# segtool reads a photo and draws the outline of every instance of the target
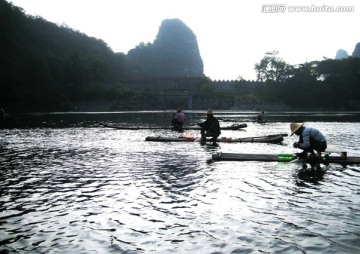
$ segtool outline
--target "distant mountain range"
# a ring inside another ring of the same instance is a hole
[[[336,54],[335,59],[344,59],[349,57],[349,56],[348,52],[342,49],[339,49]],[[357,57],[360,58],[360,43],[357,43],[353,52],[351,56],[353,57]]]
[[[162,22],[157,35],[153,43],[141,43],[126,54],[119,52],[113,52],[109,46],[102,40],[89,36],[66,26],[59,26],[40,17],[36,17],[26,14],[24,10],[4,0],[0,0],[0,106],[5,105],[21,108],[30,107],[35,110],[46,107],[50,110],[68,102],[91,100],[108,100],[121,97],[128,98],[130,92],[123,87],[124,83],[130,80],[151,79],[165,77],[205,77],[203,64],[195,34],[180,19],[169,19]],[[122,38],[126,39],[126,34],[119,34]]]
[[[194,105],[216,104],[217,108],[228,108],[238,100],[242,103],[248,101],[248,97],[234,93],[217,93],[212,86],[221,85],[205,77],[203,64],[195,34],[180,19],[167,19],[162,22],[155,40],[151,43],[141,43],[126,54],[113,51],[104,41],[91,37],[65,26],[59,26],[40,17],[36,17],[25,14],[24,10],[4,0],[0,0],[0,106],[11,110],[48,111],[77,110],[79,105],[92,105],[101,111],[104,105],[110,109],[114,104],[118,110],[123,105],[136,105],[136,109],[157,109],[162,105],[152,92],[152,85],[164,84],[174,91],[187,84],[197,88],[200,93],[192,98]],[[341,61],[330,59],[319,61],[316,65],[306,64],[291,68],[293,72],[284,74],[284,81],[275,86],[269,85],[259,93],[255,92],[249,97],[274,102],[280,102],[295,108],[325,108],[360,109],[360,91],[358,87],[360,80],[359,68],[360,64],[360,43],[358,43],[353,53],[354,58],[347,57]],[[346,57],[347,53],[339,51],[338,58]],[[134,84],[142,86],[144,90],[134,89]],[[127,34],[120,34],[121,38],[126,39]],[[269,71],[263,67],[262,72]],[[319,81],[317,77],[325,77]]]
[[[352,54],[352,57],[356,57],[360,58],[360,42],[358,43],[357,43],[354,50]]]
[[[342,49],[339,49],[336,54],[335,59],[344,59],[349,57],[348,53],[346,53],[348,52]]]
[[[167,19],[162,22],[157,35],[153,43],[146,44],[142,43],[135,48],[129,51],[126,57],[130,68],[126,71],[134,78],[165,77],[204,77],[204,68],[202,59],[199,52],[198,43],[195,35],[180,19]]]

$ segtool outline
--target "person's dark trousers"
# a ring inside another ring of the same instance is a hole
[[[315,154],[314,150],[318,152],[318,156],[320,157],[321,156],[321,152],[325,151],[327,147],[327,143],[326,141],[322,142],[319,141],[314,139],[310,139],[310,147],[303,149],[303,152],[299,155],[301,156],[302,154],[305,158],[307,154],[307,153],[311,153],[312,155],[316,155]]]
[[[176,130],[183,131],[183,123],[179,122],[178,120],[174,118],[173,120],[172,118],[172,124]]]

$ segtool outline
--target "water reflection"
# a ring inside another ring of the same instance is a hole
[[[174,136],[179,134],[166,130],[149,130],[133,131],[102,128],[93,124],[93,119],[131,125],[144,124],[156,125],[165,123],[167,116],[156,113],[129,113],[90,115],[88,119],[83,115],[65,116],[60,126],[0,130],[0,251],[12,253],[128,253],[250,253],[254,252],[275,253],[305,253],[318,252],[357,253],[360,249],[360,226],[357,219],[360,215],[359,188],[360,168],[356,165],[345,167],[330,165],[322,172],[305,172],[295,164],[255,162],[208,162],[213,154],[219,152],[256,153],[277,153],[292,152],[292,137],[287,137],[282,145],[246,143],[221,143],[217,146],[194,143],[158,143],[144,141],[146,136]],[[359,123],[343,122],[316,122],[315,124],[325,132],[333,146],[344,146],[353,156],[360,156],[358,145],[360,134]],[[225,136],[244,137],[288,132],[289,123],[270,123],[263,125],[249,123],[247,129],[238,132],[224,131]],[[237,121],[249,117],[249,113],[232,112],[228,114]],[[192,119],[203,118],[203,112],[195,112]],[[54,119],[64,116],[56,115]],[[47,123],[55,120],[47,119]]]
[[[156,177],[155,183],[166,191],[172,193],[181,194],[185,192],[189,192],[196,188],[196,184],[199,179],[202,176],[200,171],[201,167],[196,168],[196,165],[192,165],[186,158],[181,158],[181,157],[176,160],[172,160],[164,159],[160,161],[160,167],[155,171]]]
[[[324,177],[327,171],[327,167],[321,167],[320,165],[316,165],[316,166],[309,169],[310,168],[302,168],[298,170],[297,169],[296,180],[295,182],[297,186],[306,187],[303,182],[309,183],[314,185],[318,185],[321,184],[321,181],[324,180]]]

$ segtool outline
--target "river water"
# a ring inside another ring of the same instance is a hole
[[[168,130],[121,130],[101,127],[97,121],[109,124],[133,126],[161,126],[169,124],[174,112],[157,112],[75,113],[34,114],[18,118],[12,127],[0,129],[0,253],[360,253],[360,165],[343,166],[335,164],[323,167],[320,173],[303,170],[301,165],[275,162],[213,162],[210,157],[218,152],[257,153],[293,153],[292,143],[296,141],[296,137],[285,137],[283,144],[221,143],[217,146],[200,144],[196,142],[177,143],[145,142],[146,136],[161,136],[176,137],[182,134]],[[360,156],[360,113],[339,112],[335,113],[284,112],[269,114],[269,123],[258,124],[251,121],[257,112],[229,112],[216,112],[222,126],[245,122],[249,127],[236,131],[222,131],[222,137],[246,137],[289,132],[290,121],[306,120],[306,125],[319,128],[327,137],[329,146],[346,149],[350,156]],[[188,124],[194,124],[204,118],[204,112],[194,112],[188,114]],[[185,133],[198,135],[198,131],[189,131]]]

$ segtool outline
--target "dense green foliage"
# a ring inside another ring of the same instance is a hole
[[[99,98],[109,90],[113,84],[122,79],[125,55],[121,54],[115,54],[103,41],[93,38],[64,26],[60,27],[39,17],[27,16],[21,9],[1,0],[0,5],[0,51],[2,55],[0,59],[0,81],[1,87],[0,96],[1,104],[16,108],[40,109],[45,107],[50,110],[70,101],[75,101]]]
[[[291,70],[291,66],[276,56],[279,53],[276,51],[272,51],[274,52],[270,52],[266,53],[265,57],[261,60],[259,64],[255,64],[255,69],[257,72],[257,80],[260,82],[265,82],[269,83],[274,82],[282,82],[286,80],[286,79],[289,75]]]
[[[339,60],[327,59],[320,61],[316,61],[295,66],[287,64],[281,59],[277,57],[277,52],[268,52],[265,56],[255,67],[258,75],[258,81],[263,81],[267,83],[264,100],[282,102],[293,108],[298,108],[308,109],[312,108],[333,109],[360,109],[360,58],[348,58]]]

